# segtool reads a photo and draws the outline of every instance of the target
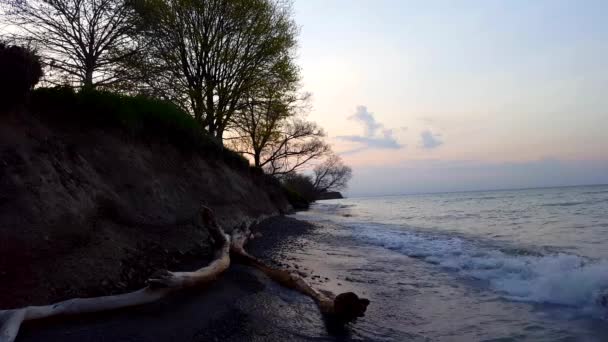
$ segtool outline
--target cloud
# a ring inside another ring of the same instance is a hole
[[[349,117],[349,119],[358,121],[364,124],[365,132],[365,136],[370,137],[374,136],[377,130],[383,128],[383,125],[377,122],[372,113],[369,112],[366,106],[357,106],[356,113]]]
[[[339,136],[335,138],[345,141],[361,144],[361,147],[342,153],[344,154],[350,154],[359,152],[368,149],[400,149],[405,146],[398,142],[394,136],[393,130],[385,128],[383,124],[377,122],[373,114],[369,112],[366,106],[358,106],[356,112],[349,119],[357,121],[363,125],[364,131],[364,135],[355,135]]]
[[[342,136],[336,137],[339,139],[352,142],[359,143],[363,144],[370,148],[383,149],[399,149],[403,147],[403,145],[397,142],[395,138],[392,135],[392,130],[383,130],[383,137],[371,137],[352,135],[346,136]]]
[[[421,142],[420,147],[421,147],[425,149],[434,149],[442,145],[443,141],[439,138],[441,136],[438,134],[433,134],[430,130],[426,130],[421,132]]]

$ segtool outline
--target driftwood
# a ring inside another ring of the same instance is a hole
[[[230,245],[230,239],[217,224],[210,209],[203,207],[201,215],[203,221],[208,228],[211,236],[218,248],[215,258],[209,265],[193,272],[174,272],[166,271],[158,272],[149,279],[146,287],[136,291],[124,294],[89,298],[76,298],[50,305],[42,306],[30,306],[18,309],[0,311],[0,342],[12,342],[16,337],[22,322],[58,316],[82,314],[112,310],[140,305],[156,301],[177,290],[207,283],[215,279],[229,267],[230,263],[229,251]]]
[[[156,301],[175,291],[188,287],[198,286],[213,281],[230,266],[230,254],[237,261],[260,270],[270,278],[284,286],[298,291],[314,299],[324,315],[328,315],[340,322],[348,322],[363,316],[370,300],[357,297],[354,293],[344,293],[337,296],[322,293],[314,289],[302,278],[285,270],[270,267],[246,252],[243,248],[251,234],[247,228],[233,231],[232,238],[224,233],[222,229],[217,223],[211,210],[204,206],[200,212],[203,223],[207,227],[217,249],[214,260],[207,266],[192,272],[177,272],[163,271],[155,273],[147,282],[147,286],[137,291],[123,294],[90,298],[77,298],[45,306],[30,306],[22,308],[9,310],[0,310],[0,342],[13,342],[18,334],[22,322],[53,317],[100,312],[141,305]]]
[[[322,313],[332,319],[334,323],[343,323],[352,321],[359,317],[363,317],[366,310],[370,302],[368,299],[360,298],[355,294],[351,292],[340,294],[336,296],[330,293],[322,292],[318,291],[309,285],[303,278],[298,275],[285,270],[271,267],[246,252],[244,246],[252,234],[245,228],[239,231],[233,232],[230,251],[233,260],[255,268],[261,271],[273,280],[284,286],[298,291],[314,299]]]

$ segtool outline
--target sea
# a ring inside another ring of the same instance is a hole
[[[318,286],[335,292],[352,291],[372,300],[367,315],[350,327],[349,340],[397,341],[608,341],[608,185],[533,189],[444,193],[375,197],[350,198],[317,202],[310,210],[296,214],[295,218],[312,222],[321,227],[316,237],[311,237],[313,250],[298,256],[334,278]]]

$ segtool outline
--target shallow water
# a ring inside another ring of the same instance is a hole
[[[355,336],[376,340],[499,341],[608,341],[607,310],[598,303],[602,292],[608,288],[608,186],[560,188],[459,193],[350,199],[319,202],[311,211],[297,214],[297,218],[321,223],[318,233],[310,237],[312,242],[299,257],[335,280],[322,285],[336,292],[351,290],[366,294],[372,301],[369,314],[353,327]]]

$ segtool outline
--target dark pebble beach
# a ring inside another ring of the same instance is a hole
[[[233,265],[222,277],[207,287],[189,290],[173,295],[158,302],[130,309],[100,314],[28,323],[24,324],[17,340],[21,342],[30,341],[282,341],[341,340],[348,337],[328,334],[322,318],[314,302],[309,298],[291,290],[281,287],[256,270],[240,265]],[[298,262],[291,254],[295,251],[304,251],[306,247],[306,236],[312,234],[316,227],[312,224],[287,217],[281,216],[265,220],[252,229],[256,236],[246,247],[251,254],[273,265],[289,269],[313,280],[326,280],[322,275],[313,275],[311,267]]]

